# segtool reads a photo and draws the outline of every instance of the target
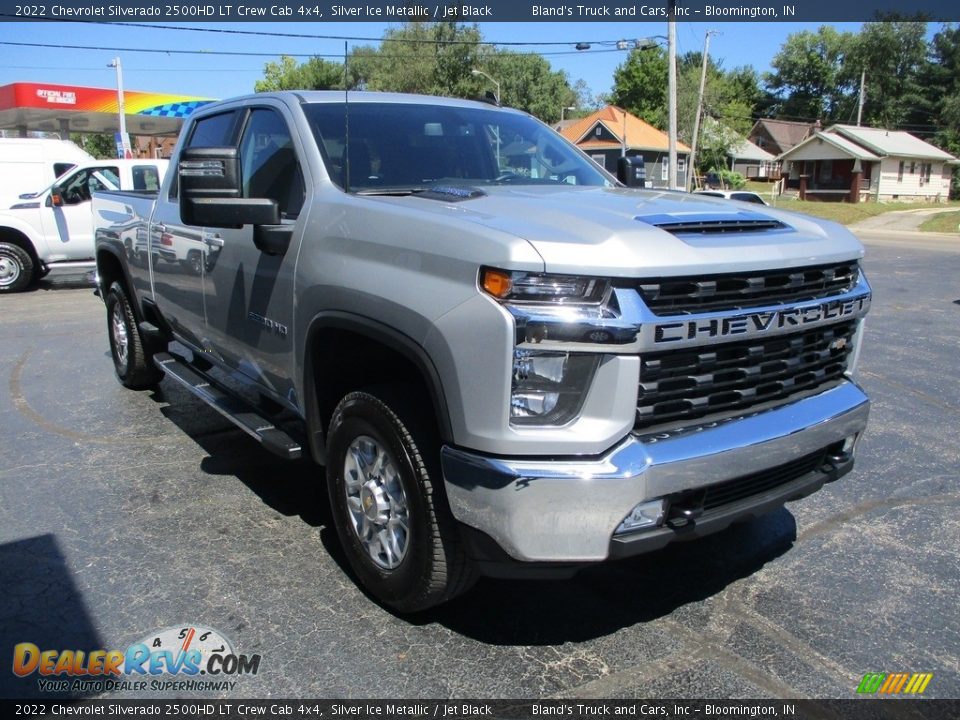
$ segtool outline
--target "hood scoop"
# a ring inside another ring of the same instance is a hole
[[[469,187],[455,186],[435,185],[421,192],[417,193],[417,197],[448,202],[459,202],[474,199],[485,196],[487,194],[480,189]]]
[[[790,229],[785,223],[759,213],[743,211],[728,212],[657,214],[635,216],[635,219],[676,235],[712,235],[765,232]]]

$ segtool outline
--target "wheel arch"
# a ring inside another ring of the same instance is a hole
[[[106,298],[106,294],[113,282],[118,282],[123,286],[131,300],[131,305],[138,321],[143,320],[143,310],[138,299],[133,294],[133,282],[123,257],[111,246],[104,245],[97,248],[96,257],[98,284],[102,297]]]
[[[39,269],[42,264],[36,249],[34,242],[27,233],[16,227],[9,225],[2,225],[0,228],[0,242],[12,244],[21,248],[29,254],[36,268]]]
[[[313,318],[305,336],[305,352],[303,368],[304,404],[312,455],[320,462],[324,462],[326,455],[325,437],[330,416],[337,403],[348,392],[364,386],[400,381],[411,383],[425,390],[432,406],[437,431],[441,441],[451,441],[453,436],[445,394],[439,373],[426,350],[410,337],[373,319],[346,312],[333,311],[319,314]]]

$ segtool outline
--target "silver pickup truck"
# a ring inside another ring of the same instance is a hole
[[[479,575],[565,576],[588,564],[656,550],[671,542],[701,537],[815,491],[851,470],[856,442],[866,426],[869,402],[854,377],[871,290],[859,265],[863,247],[837,224],[767,208],[687,194],[628,189],[549,128],[523,113],[476,102],[392,94],[287,92],[252,96],[205,106],[185,126],[160,194],[102,193],[94,198],[98,271],[116,374],[127,388],[146,388],[166,377],[187,386],[272,452],[290,461],[306,455],[323,467],[336,528],[357,579],[376,599],[401,611],[423,610],[466,590]],[[201,259],[191,267],[158,261],[165,247]],[[130,246],[145,248],[144,262],[129,262]]]

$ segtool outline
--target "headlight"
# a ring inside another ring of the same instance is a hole
[[[511,423],[517,425],[561,425],[571,420],[579,413],[586,391],[599,363],[599,356],[578,354],[516,350],[514,354],[513,375],[510,406]]]
[[[522,272],[512,272],[491,268],[482,268],[480,272],[480,287],[499,301],[559,304],[599,304],[606,298],[610,285],[609,279],[569,275]]]

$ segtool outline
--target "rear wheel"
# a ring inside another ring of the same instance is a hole
[[[387,388],[347,394],[335,409],[330,425],[327,465],[328,490],[337,531],[351,566],[365,588],[378,600],[402,612],[419,611],[441,603],[467,590],[475,580],[474,568],[460,546],[457,530],[446,500],[439,465],[439,444],[429,422],[414,413],[415,404]]]
[[[11,243],[0,243],[0,292],[18,292],[28,287],[35,277],[35,265],[32,258],[28,252],[19,246]]]
[[[110,287],[106,299],[108,330],[112,357],[118,379],[126,387],[133,389],[142,389],[152,387],[159,383],[164,374],[153,364],[152,353],[147,350],[138,329],[134,313],[125,289],[119,282],[114,282]]]
[[[190,251],[187,256],[187,260],[180,261],[181,266],[194,275],[198,275],[202,274],[203,265],[202,264],[202,256],[200,251]]]

